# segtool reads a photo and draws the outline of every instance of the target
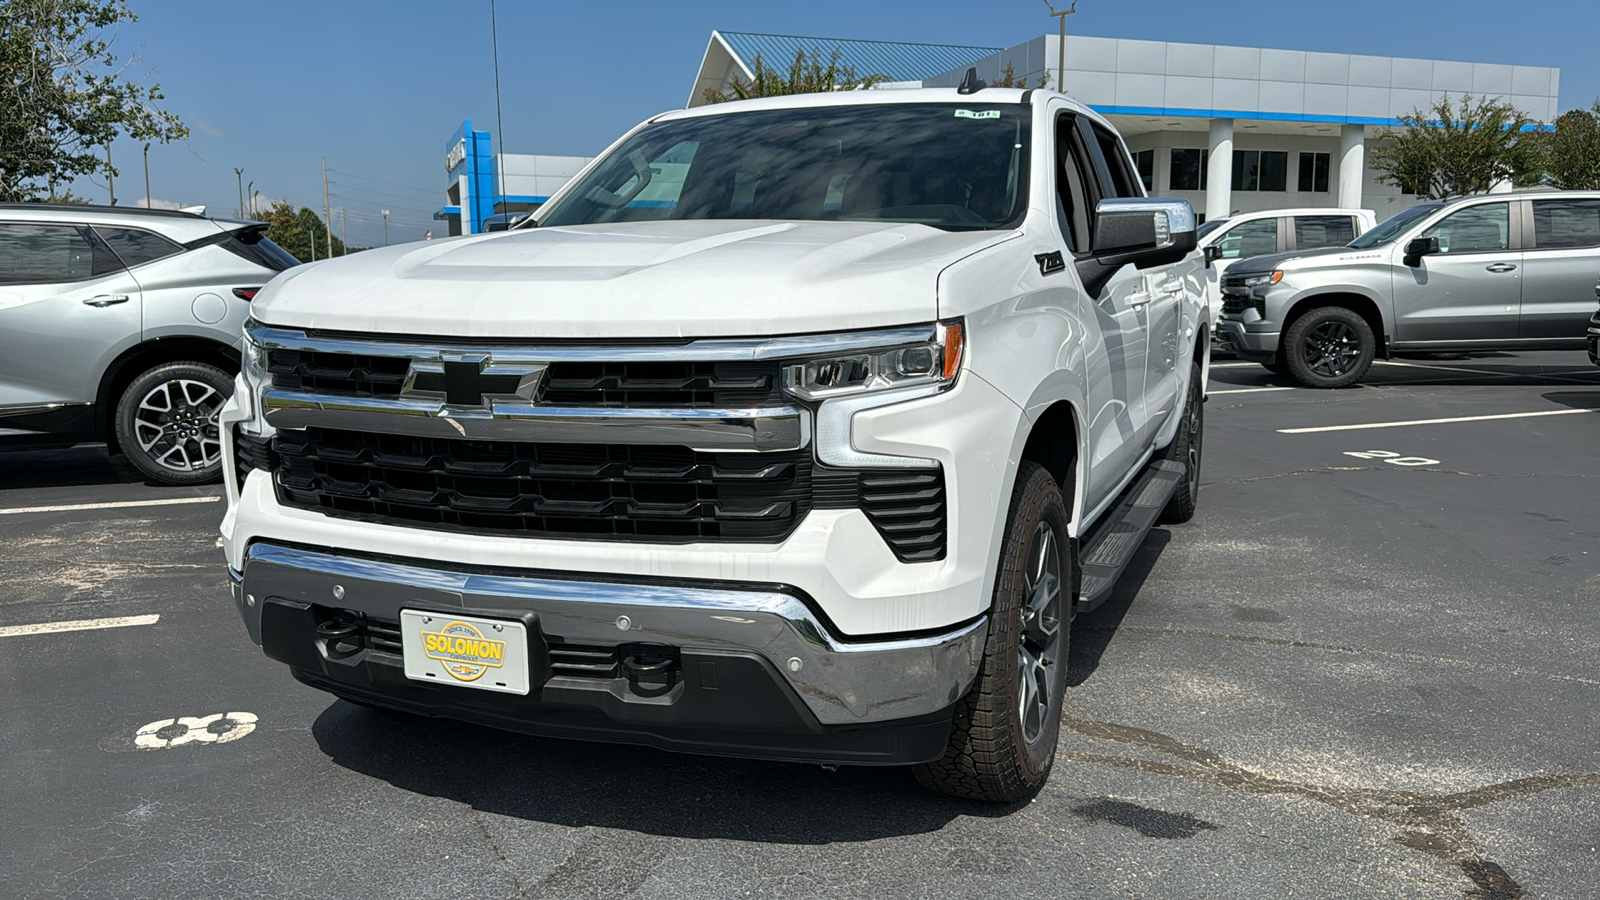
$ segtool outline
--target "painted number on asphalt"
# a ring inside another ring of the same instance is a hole
[[[228,712],[199,717],[181,717],[162,719],[140,727],[135,738],[135,745],[142,749],[164,749],[194,743],[209,744],[235,741],[249,734],[255,729],[258,719],[256,715],[245,712]]]
[[[1380,460],[1386,463],[1401,466],[1427,466],[1440,464],[1439,460],[1415,456],[1405,456],[1396,452],[1381,450],[1369,450],[1365,451],[1345,451],[1343,455],[1364,459]]]

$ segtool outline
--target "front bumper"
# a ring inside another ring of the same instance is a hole
[[[258,542],[247,548],[243,573],[234,573],[234,598],[251,638],[308,684],[359,701],[543,735],[639,743],[682,751],[841,763],[904,764],[931,760],[944,751],[952,709],[975,678],[988,626],[984,616],[940,634],[864,642],[842,641],[799,592],[779,586],[592,579],[529,570],[477,567],[446,567]],[[407,680],[400,655],[362,636],[398,621],[401,608],[520,620],[529,625],[531,691],[526,697]],[[670,675],[642,679],[621,673],[613,677],[577,677],[550,671],[551,646],[613,650],[621,659],[641,644],[675,661]]]
[[[1217,328],[1217,338],[1223,349],[1232,352],[1241,359],[1253,362],[1271,362],[1276,359],[1279,347],[1280,337],[1279,332],[1252,331],[1247,329],[1246,323],[1238,319],[1226,318],[1219,321]]]

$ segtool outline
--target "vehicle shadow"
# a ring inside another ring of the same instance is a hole
[[[1600,411],[1600,390],[1593,391],[1581,390],[1547,392],[1541,395],[1543,399],[1575,409],[1580,409]]]
[[[1172,540],[1171,530],[1157,528],[1150,531],[1113,589],[1112,595],[1094,612],[1078,616],[1073,623],[1069,656],[1067,682],[1069,687],[1076,687],[1086,682],[1098,668],[1102,656],[1165,548]]]
[[[1000,817],[1015,811],[1020,805],[991,805],[947,797],[922,789],[905,770],[876,767],[837,767],[686,755],[641,747],[539,738],[464,723],[371,710],[336,700],[311,725],[314,738],[333,763],[414,793],[455,800],[482,812],[570,827],[597,826],[659,836],[806,845],[861,841],[937,831],[961,816]]]
[[[60,449],[40,450],[0,450],[0,491],[27,488],[84,486],[123,484],[143,484],[154,487],[163,486],[142,474],[121,455],[110,456],[103,446],[84,446]]]
[[[1590,365],[1582,351],[1562,352],[1557,359],[1549,360],[1503,353],[1463,354],[1442,354],[1437,357],[1382,360],[1375,362],[1359,384],[1345,390],[1390,386],[1549,386],[1590,382],[1600,386],[1600,369]],[[1275,375],[1259,365],[1213,366],[1209,379],[1212,389],[1274,387],[1294,387],[1311,392],[1292,377]]]

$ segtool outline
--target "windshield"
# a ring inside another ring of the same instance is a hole
[[[1442,204],[1430,203],[1412,207],[1405,210],[1352,241],[1348,246],[1357,249],[1365,249],[1389,243],[1422,219],[1438,210]]]
[[[614,150],[540,218],[541,227],[661,220],[742,219],[919,223],[951,231],[1012,227],[1026,211],[1030,107],[1019,104],[879,104],[729,113],[667,121],[645,127]]]
[[[1203,239],[1208,235],[1221,227],[1230,220],[1226,218],[1218,218],[1220,219],[1209,220],[1198,227],[1196,234],[1197,240]]]

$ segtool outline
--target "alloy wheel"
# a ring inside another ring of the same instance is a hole
[[[1022,607],[1018,646],[1018,660],[1021,689],[1019,693],[1019,713],[1024,739],[1031,744],[1045,732],[1053,702],[1054,669],[1061,664],[1063,590],[1059,541],[1050,523],[1041,521],[1037,526],[1030,542],[1024,579],[1025,599]]]
[[[155,386],[141,398],[133,421],[133,432],[140,446],[158,466],[176,472],[193,472],[205,469],[220,462],[222,450],[218,417],[226,398],[214,387],[198,380],[174,379]]]
[[[1306,333],[1301,346],[1302,357],[1308,369],[1315,374],[1330,378],[1337,378],[1353,370],[1361,357],[1360,339],[1356,332],[1349,324],[1339,321],[1327,321],[1313,327]]]

